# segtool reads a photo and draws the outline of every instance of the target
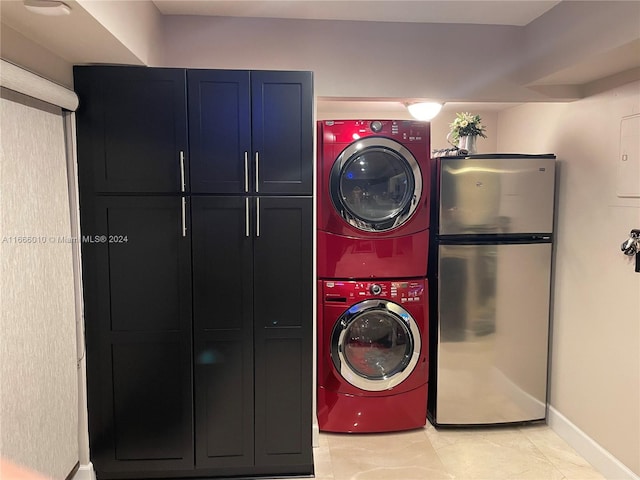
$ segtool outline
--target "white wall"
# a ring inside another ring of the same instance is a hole
[[[550,390],[550,405],[558,412],[637,475],[640,470],[640,273],[634,273],[633,262],[619,251],[631,228],[640,228],[640,198],[621,198],[616,195],[617,165],[619,156],[620,124],[622,117],[640,113],[640,82],[635,82],[567,105],[535,104],[519,106],[500,113],[498,120],[498,148],[503,151],[541,151],[556,152],[559,163],[555,273]]]

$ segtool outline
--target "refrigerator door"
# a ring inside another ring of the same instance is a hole
[[[526,244],[507,244],[459,245],[439,245],[439,251],[437,383],[436,390],[435,423],[439,425],[469,425],[517,422],[544,419],[546,412],[551,247],[550,243]]]
[[[553,217],[555,170],[555,158],[520,157],[515,158],[463,159],[441,159],[440,177],[439,235],[484,234],[522,234],[551,233],[553,229]]]

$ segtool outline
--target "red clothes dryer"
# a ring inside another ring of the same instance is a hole
[[[428,316],[426,279],[403,281],[319,281],[318,289],[320,302],[318,325],[318,422],[321,431],[340,432],[381,432],[405,430],[423,427],[426,421],[428,368]]]
[[[430,124],[425,122],[393,120],[342,120],[328,121],[318,121],[318,238],[318,277],[322,279],[409,278],[426,276],[429,233],[429,166]]]

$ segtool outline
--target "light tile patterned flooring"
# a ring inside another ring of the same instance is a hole
[[[362,434],[358,435],[321,433],[319,447],[314,449],[315,476],[317,480],[438,480],[445,479],[468,480],[604,480],[603,476],[546,425],[536,425],[508,428],[460,429],[437,429],[429,425],[423,429],[387,434]]]

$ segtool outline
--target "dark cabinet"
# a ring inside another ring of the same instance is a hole
[[[189,97],[189,134],[191,162],[192,191],[199,193],[241,193],[249,191],[249,187],[252,150],[251,143],[251,120],[250,71],[188,70]]]
[[[273,473],[286,473],[297,465],[299,469],[312,464],[311,450],[312,352],[311,344],[312,280],[312,198],[305,197],[195,197],[192,202],[193,245],[194,269],[194,313],[196,417],[200,417],[196,428],[197,466],[230,466],[255,461],[256,468],[279,466]]]
[[[312,85],[310,72],[261,72],[161,69],[134,67],[75,67],[76,85],[82,104],[77,113],[86,332],[90,452],[98,478],[175,478],[310,474],[314,470],[311,445],[312,393]],[[121,125],[108,119],[121,113],[127,117]]]
[[[79,175],[82,188],[95,193],[166,193],[181,192],[188,188],[187,126],[186,107],[186,75],[184,69],[152,69],[144,67],[74,67],[74,82],[81,104],[77,112],[78,150],[80,154]]]
[[[313,154],[312,89],[312,77],[310,72],[295,72],[188,70],[189,132],[191,163],[191,193],[249,193],[291,195],[312,195]]]
[[[255,394],[255,450],[256,464],[267,466],[288,464],[302,466],[312,463],[311,450],[312,386],[312,335],[310,318],[312,314],[312,197],[262,197],[256,199],[257,229],[254,239],[254,298]]]
[[[251,236],[247,235],[248,210],[247,201],[239,197],[193,197],[192,202],[193,227],[192,236],[194,262],[193,267],[194,283],[193,298],[195,402],[196,414],[196,463],[198,467],[230,467],[254,464],[254,419],[253,282],[253,249]]]
[[[126,196],[122,197],[98,197],[83,204],[83,273],[85,288],[86,341],[88,356],[87,372],[91,455],[94,463],[104,470],[119,469],[124,463],[130,471],[175,470],[193,466],[191,350],[191,246],[189,240],[182,236],[182,207],[180,198]]]
[[[311,195],[312,191],[313,163],[308,160],[313,158],[313,138],[312,103],[306,100],[312,97],[312,89],[311,72],[277,72],[259,71],[252,73],[251,81],[252,95],[252,135],[256,184],[255,191],[261,194],[278,194]]]

